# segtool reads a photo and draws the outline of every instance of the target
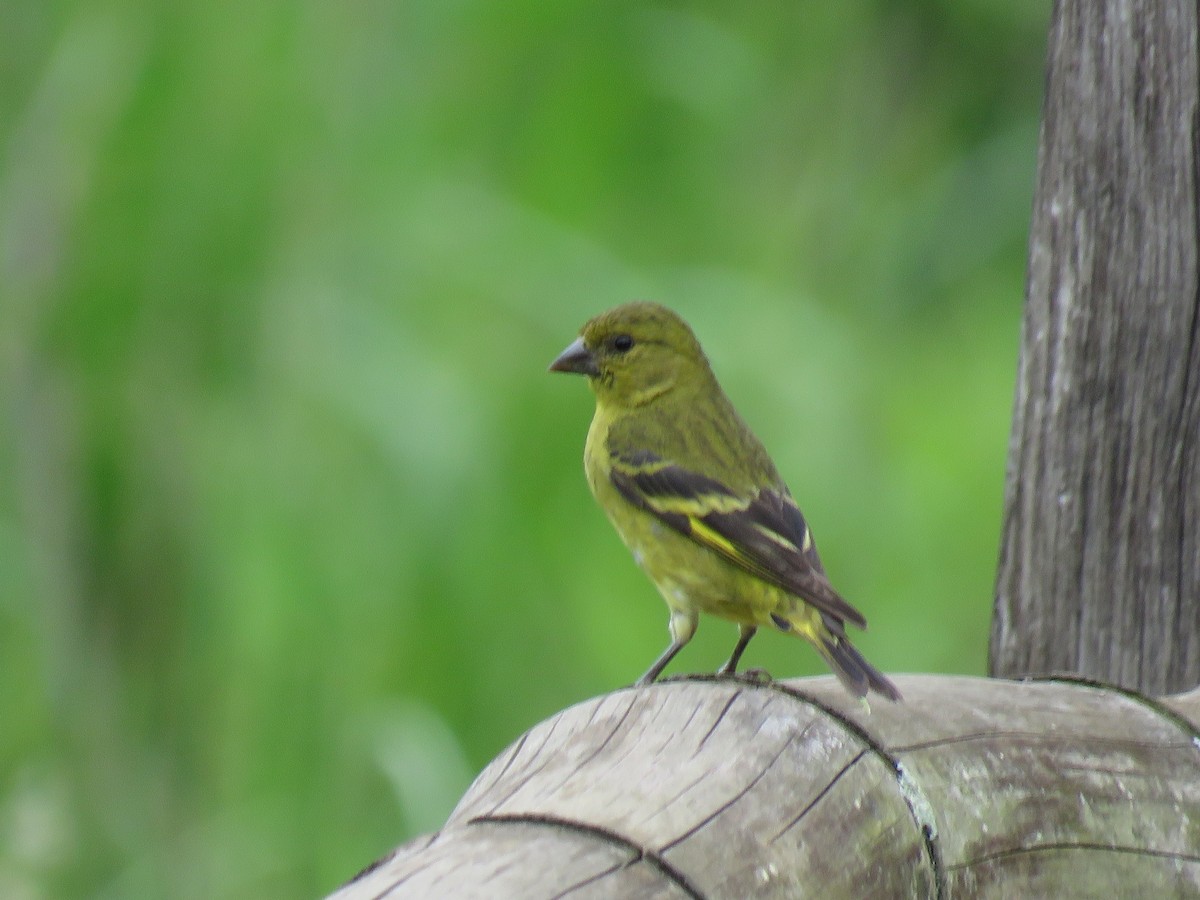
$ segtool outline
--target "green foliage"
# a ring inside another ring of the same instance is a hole
[[[811,521],[834,582],[873,622],[858,644],[885,671],[983,672],[1034,167],[1047,4],[1006,0],[809,3],[795,5],[508,3],[50,3],[0,9],[0,431],[0,896],[298,897],[327,891],[403,839],[438,825],[477,770],[527,727],[563,706],[632,681],[666,644],[666,610],[590,500],[580,460],[592,400],[581,382],[545,375],[545,367],[591,313],[638,296],[675,306],[698,331],[728,392],[768,447]],[[825,671],[804,643],[765,634],[746,657],[780,676]],[[734,642],[734,628],[708,620],[672,670],[714,669]]]

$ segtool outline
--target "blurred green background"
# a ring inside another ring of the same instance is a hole
[[[630,683],[667,644],[666,611],[588,496],[580,458],[593,403],[583,381],[545,372],[587,317],[628,298],[660,299],[693,323],[732,399],[765,442],[807,513],[834,581],[872,620],[859,645],[885,671],[983,673],[1017,345],[1049,3],[1018,0],[857,0],[803,4],[477,2],[401,3],[19,2],[0,5],[0,840],[0,897],[301,897],[325,893],[404,839],[439,826],[476,771],[525,729],[567,705]],[[763,634],[745,659],[780,676],[825,672],[806,644]],[[709,619],[669,672],[714,670],[734,643],[734,626]]]

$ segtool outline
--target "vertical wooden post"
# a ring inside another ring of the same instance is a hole
[[[1004,523],[990,655],[990,672],[1001,677],[1064,670],[1160,695],[1200,683],[1200,359],[1197,262],[1197,3],[1180,0],[1057,0],[1051,28],[1023,332],[1007,478]]]

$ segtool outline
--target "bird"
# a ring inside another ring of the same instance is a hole
[[[668,605],[670,643],[636,684],[650,685],[695,634],[701,612],[737,623],[738,641],[718,674],[734,676],[746,647],[761,626],[807,639],[850,693],[863,700],[872,691],[893,702],[903,699],[894,684],[863,657],[846,636],[846,622],[865,630],[866,618],[836,591],[825,573],[809,526],[763,445],[741,418],[719,384],[691,327],[670,308],[653,302],[637,301],[617,306],[586,321],[577,338],[550,363],[549,371],[584,375],[595,397],[595,410],[585,442],[584,469],[591,492],[636,560]]]

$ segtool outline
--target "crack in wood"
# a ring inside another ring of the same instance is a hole
[[[735,702],[742,695],[742,689],[740,688],[731,695],[726,703],[716,717],[714,721],[708,730],[698,743],[696,750],[697,754],[702,749],[704,745],[711,736]]]
[[[733,796],[690,828],[662,846],[661,852],[665,853],[698,832],[750,792],[775,764],[786,750],[796,740],[803,737],[813,725],[809,723],[799,735],[791,735],[783,743],[775,754],[759,772],[755,777]]]
[[[565,897],[600,881],[614,874],[629,864],[625,862],[613,866],[578,882],[547,899],[550,900],[561,900]]]
[[[342,885],[339,890],[367,877],[380,868],[394,859],[400,851],[399,847],[369,864]]]
[[[391,863],[401,854],[421,852],[431,846],[441,835],[441,830],[411,840],[371,863],[346,882],[338,889],[338,893],[356,883],[369,877],[384,866]],[[369,900],[379,900],[415,875],[428,868],[433,863],[423,863],[389,884],[386,890],[373,896]]]
[[[983,741],[990,742],[998,739],[1027,740],[1031,746],[1040,746],[1048,748],[1075,743],[1086,743],[1088,748],[1101,748],[1135,750],[1156,750],[1189,749],[1192,745],[1191,741],[1161,743],[1149,741],[1104,738],[1080,734],[1066,735],[1014,730],[998,730],[989,732],[984,731],[896,746],[892,751],[898,755],[933,749],[937,749]]]
[[[1094,688],[1103,693],[1120,695],[1149,710],[1158,717],[1167,721],[1187,735],[1188,741],[1193,747],[1200,749],[1200,723],[1195,723],[1168,705],[1135,689],[1107,683],[1086,677],[1060,674],[1061,675],[1034,676],[1027,679],[1031,681],[1080,685]]]
[[[1044,844],[1013,848],[997,851],[962,862],[947,865],[947,871],[958,871],[989,863],[1018,857],[1068,851],[1076,851],[1114,853],[1173,860],[1190,863],[1200,863],[1200,855],[1128,846],[1079,842],[1053,842]]]
[[[686,732],[695,718],[703,707],[707,705],[701,702],[697,702],[689,716],[680,727],[680,732]]]
[[[504,796],[493,805],[491,809],[493,813],[506,803],[514,796],[536,775],[549,765],[553,759],[553,754],[547,754],[540,764],[535,768],[524,772],[522,777],[517,782]],[[552,721],[545,737],[537,749],[531,753],[532,758],[536,759],[549,742],[562,717],[556,717]]]
[[[1189,536],[1189,475],[1191,468],[1185,461],[1191,457],[1189,442],[1194,440],[1192,429],[1187,426],[1194,388],[1192,377],[1196,364],[1197,333],[1200,328],[1200,273],[1194,260],[1192,264],[1193,295],[1186,350],[1182,356],[1184,367],[1177,415],[1172,417],[1170,428],[1175,440],[1175,450],[1171,463],[1176,476],[1175,511],[1176,536],[1182,546],[1190,546]],[[1185,554],[1181,553],[1176,558],[1176,570],[1174,574],[1175,602],[1173,613],[1173,634],[1186,635],[1190,630],[1184,621],[1189,593]],[[1200,181],[1194,166],[1188,169],[1192,191],[1192,242],[1200,242]],[[1195,160],[1200,152],[1200,107],[1193,106],[1189,133],[1191,157]],[[1200,56],[1200,41],[1196,41],[1194,47]],[[1192,61],[1200,72],[1200,58]]]
[[[486,884],[501,870],[524,897],[547,859],[553,870],[552,891],[563,900],[653,880],[666,891],[699,896],[713,884],[738,884],[728,895],[752,896],[765,877],[745,855],[757,852],[819,878],[826,863],[798,860],[784,847],[843,847],[816,823],[845,802],[857,812],[860,844],[895,851],[887,896],[944,896],[979,885],[1042,884],[1049,871],[1105,888],[1111,876],[1122,886],[1110,896],[1142,896],[1133,885],[1195,884],[1200,875],[1200,847],[1193,839],[1196,795],[1192,769],[1200,744],[1185,741],[1200,720],[1200,690],[1159,701],[1084,679],[1054,677],[1040,685],[990,683],[981,695],[979,680],[944,679],[912,693],[913,705],[868,717],[821,686],[809,697],[804,683],[730,686],[695,706],[666,697],[624,708],[621,700],[563,713],[559,728],[535,727],[496,760],[501,777],[481,781],[495,794],[521,781],[521,792],[498,811],[476,788],[441,834],[438,846],[409,855],[405,847],[426,848],[438,835],[413,841],[352,881],[346,897],[449,894],[448,886]],[[985,727],[995,718],[1001,730],[915,743],[903,752],[884,738]],[[640,804],[622,767],[627,751],[641,753],[636,772],[653,788]],[[472,825],[507,821],[551,826],[526,834],[506,826],[494,837]],[[574,767],[620,718],[606,751],[583,771]],[[574,770],[566,798],[547,798],[543,786]],[[993,795],[1002,818],[999,829],[978,826]],[[819,782],[805,781],[806,798],[794,787],[815,758],[821,765]],[[1161,773],[1147,780],[1124,758],[1126,750]],[[1026,758],[1034,758],[1058,789],[1042,785]],[[531,750],[555,756],[557,765],[541,770]],[[657,774],[682,761],[694,767],[660,780]],[[894,763],[898,786],[893,788],[880,762]],[[879,871],[861,874],[854,884],[878,884]],[[1015,743],[1012,754],[985,744],[998,739]],[[727,859],[743,867],[736,880],[724,867]],[[926,848],[907,827],[906,806]],[[1056,734],[1044,738],[1031,723],[1043,723]],[[870,791],[869,804],[857,802],[859,786]],[[971,766],[982,761],[989,769],[979,776]],[[910,753],[932,747],[928,760]],[[739,832],[751,820],[762,827]],[[732,756],[715,752],[729,744]],[[702,738],[704,753],[692,752]]]
[[[495,812],[516,795],[517,791],[528,784],[531,779],[543,769],[550,765],[553,755],[547,755],[538,767],[526,770],[515,786],[492,806],[491,812]],[[546,736],[535,750],[528,755],[536,760],[546,748],[558,727],[559,722],[563,720],[563,716],[554,716],[546,732]],[[524,737],[528,738],[530,732],[525,732]],[[526,743],[522,738],[522,746]],[[629,715],[629,709],[624,714]]]
[[[938,833],[932,823],[926,822],[918,811],[909,790],[925,795],[913,775],[905,771],[897,757],[864,728],[837,709],[824,703],[810,695],[779,682],[772,681],[763,687],[819,709],[848,732],[857,737],[866,748],[889,767],[895,776],[899,793],[909,811],[911,818],[919,833],[933,874],[936,900],[943,900],[947,889]],[[906,782],[910,790],[903,789]]]
[[[799,813],[774,835],[768,841],[772,844],[798,824],[804,816],[816,806],[832,789],[847,772],[865,757],[867,751],[863,750],[853,757],[840,771],[836,773],[822,789]]]
[[[512,823],[530,825],[538,825],[561,829],[598,839],[632,853],[632,858],[622,865],[611,869],[608,873],[645,861],[676,885],[689,897],[695,900],[706,900],[705,896],[689,882],[686,876],[663,858],[658,852],[612,830],[591,824],[554,816],[523,813],[478,816],[469,820],[466,825]]]
[[[662,711],[662,707],[655,707],[652,716],[640,716],[640,731],[636,734],[631,732],[623,735],[624,750],[610,760],[607,767],[594,773],[591,777],[598,782],[615,769],[619,769],[627,759],[640,753],[645,749],[638,745],[648,731],[652,734],[659,730],[654,726],[658,716]],[[578,763],[573,771],[549,792],[554,792],[594,759],[601,748]],[[673,735],[664,731],[661,742],[654,752],[655,759],[673,742]],[[606,746],[621,728],[632,709],[632,705],[614,726],[613,730],[604,740]]]
[[[489,810],[489,814],[495,814],[533,778],[554,761],[554,754],[545,754],[541,763],[535,768],[524,773],[524,777]],[[588,757],[579,763],[579,767],[584,766],[598,755],[620,729],[638,701],[638,697],[634,695],[626,708],[603,741],[592,752]],[[548,744],[558,724],[564,717],[554,717],[546,737],[532,755],[535,758],[540,755]],[[573,773],[564,777],[563,781],[549,789],[551,792],[558,789]],[[589,721],[594,721],[594,711],[593,716]]]
[[[485,793],[492,787],[500,782],[507,773],[515,760],[519,755],[527,740],[530,732],[526,731],[514,744],[504,763],[499,772],[484,785],[482,784],[477,786],[477,790],[481,793]]]
[[[708,779],[709,775],[708,771],[703,771],[673,795],[660,804],[655,810],[648,812],[642,821],[648,821],[653,819],[668,809],[681,798]]]
[[[387,886],[386,890],[372,896],[371,900],[380,900],[389,894],[409,880],[432,866],[432,862],[428,862],[415,867],[404,875],[398,878]],[[374,871],[377,866],[373,866],[352,880],[356,881],[367,876],[370,872]]]

